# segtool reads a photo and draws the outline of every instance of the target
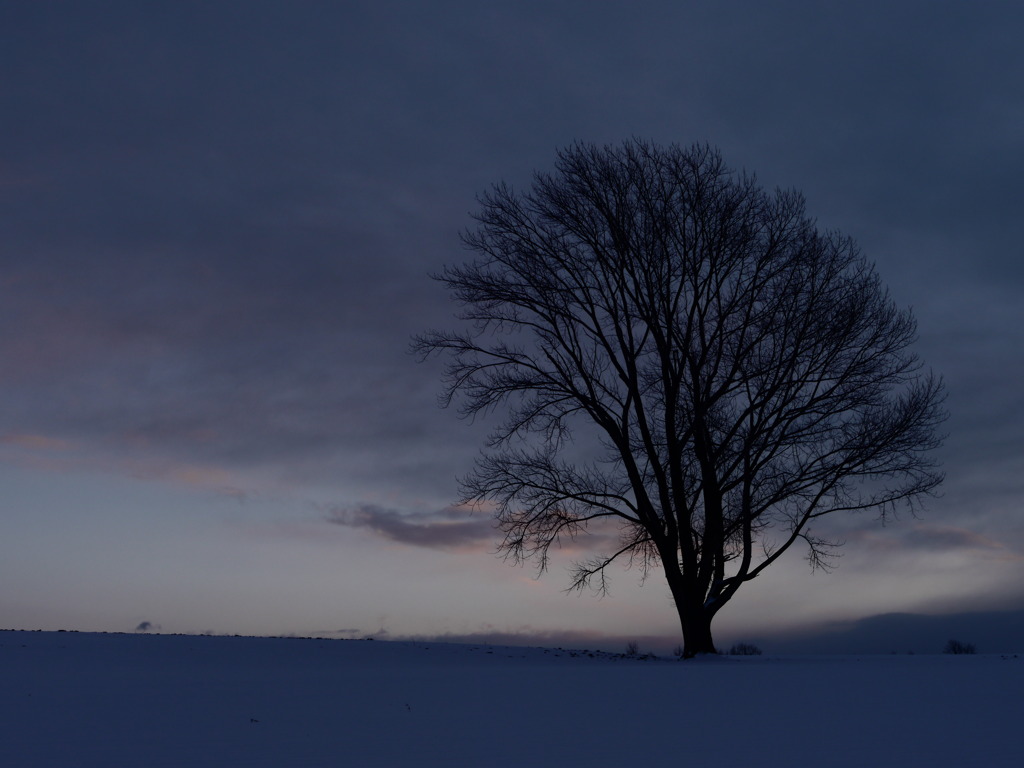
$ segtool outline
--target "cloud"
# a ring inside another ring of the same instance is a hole
[[[476,515],[464,507],[450,506],[430,513],[405,513],[371,504],[365,504],[352,507],[334,507],[329,510],[327,518],[330,522],[344,526],[366,529],[388,540],[408,545],[434,549],[478,549],[485,544],[495,550],[501,536],[493,519],[485,511]],[[621,546],[617,522],[597,520],[591,523],[588,531],[575,537],[565,536],[552,548],[565,556],[587,556],[603,551],[613,551]]]
[[[754,633],[753,639],[769,653],[939,653],[951,637],[975,644],[982,653],[1016,653],[1024,651],[1024,610],[982,611],[934,614],[889,613],[865,617],[854,621],[829,623],[792,632],[768,633]]]
[[[0,122],[0,201],[7,212],[0,251],[0,435],[0,462],[53,472],[90,471],[209,489],[241,499],[393,499],[394,510],[364,505],[331,513],[332,522],[415,547],[488,549],[499,540],[488,519],[443,509],[488,431],[435,408],[441,360],[418,365],[405,353],[411,333],[451,325],[454,306],[427,274],[466,257],[457,240],[476,194],[502,178],[521,187],[574,137],[600,143],[640,135],[664,143],[708,140],[720,146],[729,164],[758,172],[763,183],[803,189],[812,216],[857,238],[901,304],[913,304],[920,322],[922,354],[949,382],[950,438],[942,454],[950,477],[931,514],[951,526],[901,526],[861,539],[875,569],[896,575],[945,554],[983,570],[1024,550],[1018,515],[1024,472],[1020,449],[1024,328],[1018,206],[1021,104],[1006,97],[1021,66],[1020,7],[944,8],[921,15],[921,2],[857,3],[809,15],[800,3],[750,4],[740,14],[709,4],[543,2],[440,3],[395,13],[396,2],[358,2],[305,10],[259,1],[241,22],[228,3],[195,9],[138,4],[106,16],[74,3],[56,15],[37,2],[4,13],[18,33],[0,49],[0,61],[20,76],[4,84],[4,110],[20,119]],[[324,523],[305,525],[281,510],[278,531],[321,537]],[[564,542],[565,551],[604,544],[592,536]]]
[[[312,637],[339,637],[348,639],[357,638],[365,635],[365,632],[357,628],[341,628],[343,629],[323,630],[316,630],[309,633]]]
[[[408,514],[370,504],[365,504],[352,507],[330,509],[327,520],[336,524],[356,528],[367,529],[391,541],[414,546],[441,549],[461,549],[491,541],[495,538],[495,528],[491,519],[483,516],[472,517],[470,512],[460,507],[447,507],[438,511],[424,514]]]
[[[1004,545],[975,532],[959,527],[939,525],[918,524],[909,529],[903,539],[904,545],[916,549],[939,550],[990,550],[999,551],[1006,550]]]
[[[995,554],[1011,559],[1020,557],[1008,549],[1006,545],[974,531],[962,527],[928,523],[917,523],[884,537],[875,532],[866,530],[851,534],[851,538],[860,540],[870,548],[887,552],[912,550],[929,553],[954,552],[966,552]]]
[[[36,451],[60,451],[67,450],[70,446],[69,441],[38,434],[7,434],[0,437],[0,444],[12,445]]]
[[[848,654],[853,653],[939,653],[951,637],[976,644],[981,653],[1024,653],[1024,609],[925,614],[919,613],[892,613],[872,615],[857,619],[816,624],[788,630],[724,630],[715,633],[717,647],[723,652],[736,642],[753,642],[768,653]],[[683,641],[679,633],[651,634],[625,634],[573,629],[541,629],[528,626],[505,628],[484,625],[475,631],[418,636],[397,636],[390,639],[504,646],[524,646],[575,649],[591,649],[622,653],[629,642],[637,642],[640,651],[668,655]]]

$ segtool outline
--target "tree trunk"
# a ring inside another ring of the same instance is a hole
[[[683,658],[692,658],[700,654],[718,654],[714,644],[711,629],[711,621],[713,616],[699,601],[681,600],[677,598],[676,603],[682,629],[684,643]]]
[[[666,580],[671,591],[680,621],[684,641],[683,658],[692,658],[701,654],[717,654],[711,631],[711,622],[715,612],[706,609],[703,598],[692,576],[685,575],[680,567],[675,550],[670,546],[659,549]]]
[[[692,658],[700,654],[717,654],[712,637],[710,619],[702,610],[698,616],[680,616],[684,641],[683,658]]]

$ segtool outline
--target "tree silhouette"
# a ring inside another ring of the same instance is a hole
[[[883,516],[933,491],[943,478],[929,452],[942,441],[935,430],[944,418],[942,383],[908,350],[916,337],[915,320],[894,304],[873,268],[850,238],[816,229],[797,191],[765,192],[751,176],[730,171],[711,146],[663,147],[637,140],[613,148],[579,144],[559,152],[553,174],[537,174],[526,193],[500,184],[481,197],[476,227],[463,236],[476,259],[437,274],[461,306],[465,332],[431,331],[413,344],[421,354],[448,353],[443,404],[457,396],[466,417],[505,408],[508,414],[462,487],[466,503],[492,505],[504,537],[501,550],[516,562],[534,558],[544,571],[551,546],[608,518],[621,523],[619,545],[574,567],[572,587],[606,589],[606,568],[620,557],[643,569],[661,565],[679,614],[686,657],[715,652],[710,622],[734,594],[800,541],[814,567],[827,566],[834,543],[812,533],[812,522],[826,514],[875,508]]]

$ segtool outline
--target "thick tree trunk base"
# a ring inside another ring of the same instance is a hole
[[[683,659],[693,658],[698,655],[717,654],[711,631],[711,619],[702,611],[695,611],[690,614],[680,616],[684,640]]]
[[[711,631],[711,622],[716,612],[706,609],[703,594],[693,584],[689,584],[680,571],[666,569],[666,577],[675,605],[680,622],[684,642],[682,658],[687,659],[700,655],[717,654]],[[675,556],[674,551],[662,556],[662,562],[672,562],[668,559]]]

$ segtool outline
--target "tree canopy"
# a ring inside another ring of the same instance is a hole
[[[931,452],[940,444],[943,386],[911,350],[917,331],[911,312],[894,304],[873,266],[848,236],[817,229],[797,191],[765,191],[751,175],[731,171],[712,146],[664,147],[636,140],[612,147],[577,144],[559,152],[553,173],[538,173],[526,192],[500,183],[481,197],[475,225],[463,239],[476,258],[436,275],[460,306],[464,330],[428,332],[415,342],[420,353],[447,353],[444,403],[457,399],[464,416],[499,410],[507,414],[463,486],[466,502],[493,505],[504,538],[501,549],[515,560],[536,559],[543,570],[551,547],[605,519],[619,522],[619,546],[575,565],[572,586],[604,588],[606,568],[617,559],[662,568],[678,610],[687,656],[714,651],[710,621],[743,585],[800,542],[814,567],[826,565],[834,543],[814,534],[813,521],[827,514],[875,509],[883,516],[934,491],[943,479]],[[577,434],[595,442],[590,453],[571,447]]]

